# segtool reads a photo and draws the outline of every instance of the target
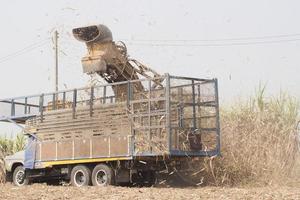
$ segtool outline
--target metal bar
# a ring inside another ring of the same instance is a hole
[[[180,110],[179,115],[180,119],[179,123],[179,127],[183,128],[184,126],[184,107],[182,106],[183,104],[183,89],[184,88],[180,87],[178,89],[179,101],[180,103],[179,112]]]
[[[123,82],[119,82],[104,84],[97,86],[94,87],[97,88],[98,88],[106,86],[112,86],[125,84],[129,81],[121,81]],[[150,78],[144,79],[130,80],[131,83],[145,81],[150,79],[151,80],[158,80],[164,77],[165,76],[161,76],[161,77]],[[56,92],[44,93],[45,96],[52,95],[53,93],[57,94],[58,93],[67,92],[71,92],[75,90],[73,89],[69,89],[67,90],[61,90]],[[34,97],[38,97],[41,95],[39,94],[34,94],[36,95],[21,96],[13,98],[16,100],[20,99],[24,99],[26,97],[30,98]],[[83,87],[79,88],[76,88],[76,90],[86,90],[90,88],[91,87]],[[0,103],[2,101],[8,101],[12,99],[10,98],[6,99],[0,99]]]
[[[190,77],[178,76],[172,76],[168,74],[168,76],[172,79],[183,79],[188,80],[203,81],[208,81],[212,82],[215,80],[211,79],[203,79]]]
[[[192,104],[193,108],[193,114],[192,112],[193,116],[193,128],[195,129],[197,128],[196,121],[196,115],[195,100],[195,89],[194,80],[192,80],[192,102],[193,106]]]
[[[219,119],[220,121],[219,112],[219,104],[218,87],[218,81],[217,79],[213,79],[215,80],[215,93],[216,109],[216,123],[217,139],[217,151],[219,156],[221,152],[220,151],[221,147],[220,136],[221,138],[220,129],[220,123]]]
[[[205,116],[201,116],[198,118],[202,119],[215,118],[216,118],[216,115],[207,115]]]
[[[17,99],[13,99],[14,101],[14,104],[17,105],[25,105],[25,103],[17,102],[15,100]],[[12,102],[12,100],[8,101],[6,100],[2,100],[4,101],[0,101],[2,103],[7,103],[11,104]],[[27,105],[33,107],[37,107],[38,109],[39,105],[29,104],[27,102]],[[30,97],[26,97],[23,99],[28,98]],[[40,96],[39,94],[38,98]]]
[[[198,85],[197,88],[198,92],[198,96],[197,103],[198,107],[199,121],[199,127],[197,128],[201,128],[201,116],[202,118],[201,113],[201,105],[200,107],[201,99],[201,87],[200,89],[201,85]]]
[[[41,122],[43,122],[43,117],[44,105],[43,107],[44,101],[44,95],[43,93],[40,97],[39,103],[39,107],[40,117]]]
[[[128,80],[127,89],[127,107],[128,111],[130,109],[129,106],[130,108],[131,94],[131,85],[129,81]]]
[[[133,127],[133,125],[135,120],[134,116],[131,111],[133,108],[132,103],[131,105],[132,94],[132,90],[130,81],[128,81],[128,92],[127,97],[128,95],[127,104],[127,108],[129,112],[129,117],[131,117],[131,121],[132,120],[130,124],[130,128],[131,134],[130,140],[131,140],[129,144],[130,145],[129,149],[131,150],[131,153],[129,154],[133,155],[134,153],[134,145],[135,135],[135,131]]]
[[[90,117],[92,117],[93,113],[93,105],[94,91],[94,87],[91,87],[90,102]]]
[[[167,113],[163,110],[159,110],[161,111],[155,110],[155,113],[149,113],[151,114],[145,113],[132,114],[130,115],[134,118],[135,117],[145,117],[149,115],[150,116],[157,116],[164,115]]]
[[[199,151],[186,151],[176,150],[172,150],[170,153],[171,156],[185,156],[183,157],[190,156],[209,156],[209,157],[213,156],[218,155],[218,151],[214,150],[210,150],[206,151],[203,150]]]
[[[171,86],[170,89],[182,88],[191,86],[192,84],[182,84],[184,85]],[[194,83],[195,86],[198,85],[202,84],[202,82],[201,82]]]
[[[66,100],[66,92],[63,92],[63,106],[62,104],[63,110],[65,108]]]
[[[27,108],[28,98],[26,96],[25,101],[24,113],[26,116],[27,112]]]
[[[52,110],[55,110],[56,108],[56,95],[54,92],[52,96],[53,96],[52,99],[53,97],[52,102]]]
[[[73,95],[72,109],[73,115],[73,119],[75,119],[76,115],[75,111],[76,112],[77,95],[77,90],[75,89],[74,88]]]
[[[15,116],[15,103],[13,98],[11,101],[11,116]]]
[[[198,127],[200,135],[199,133],[199,141],[202,147],[202,137],[201,133],[202,135],[201,129],[202,123],[202,119],[206,119],[202,117],[201,114],[201,105],[200,107],[201,101],[201,84],[197,85],[198,96],[197,100],[198,108],[198,117],[199,123]]]
[[[177,120],[179,120],[178,125],[180,128],[184,128],[184,110],[182,106],[180,105],[178,109],[178,113],[179,111],[178,116],[179,119]]]
[[[183,88],[182,87],[178,87],[178,92],[179,100],[182,104],[183,100]]]
[[[218,130],[215,128],[203,128],[201,129],[202,131],[201,135],[202,134],[212,134],[212,132],[216,132]],[[181,130],[183,129],[177,126],[173,126],[172,129],[183,131]]]
[[[106,102],[106,86],[104,86],[103,89],[103,104],[107,103]]]
[[[138,100],[132,100],[129,102],[134,103],[147,103],[149,100],[149,99],[140,99]],[[156,97],[158,98],[154,98],[150,99],[151,102],[152,101],[164,101],[167,99],[164,97]]]
[[[152,152],[151,136],[151,115],[150,117],[151,109],[151,99],[150,101],[151,97],[151,80],[149,80],[148,85],[149,89],[148,94],[149,92],[148,103],[148,123],[149,127],[148,134],[148,140],[150,144],[149,145],[149,151]]]
[[[167,135],[167,140],[168,138],[167,144],[169,153],[171,150],[171,128],[170,111],[170,78],[169,74],[166,74],[166,89],[165,87],[166,93],[165,91],[166,95],[165,97],[166,99],[166,114],[167,112],[166,119],[166,123],[167,131],[166,129]]]
[[[193,115],[192,117],[184,117],[184,119],[188,119],[189,120],[194,119]]]
[[[156,126],[152,125],[153,126],[139,126],[133,129],[138,130],[146,130],[151,128],[152,129],[160,129],[165,128],[165,125],[154,125]]]
[[[214,101],[209,101],[211,102],[207,102],[195,103],[196,104],[190,103],[182,103],[183,106],[191,106],[195,105],[196,106],[211,107],[215,107],[218,105],[214,104],[211,104],[216,102]]]

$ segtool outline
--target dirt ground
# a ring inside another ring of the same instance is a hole
[[[150,199],[174,200],[185,199],[294,199],[300,199],[300,187],[259,187],[239,188],[205,187],[168,188],[168,187],[159,188],[157,187],[143,188],[111,187],[100,188],[92,187],[87,187],[77,188],[69,186],[48,186],[44,184],[36,184],[24,187],[16,187],[11,184],[0,185],[0,199],[12,199],[16,200],[29,199],[114,199],[119,200],[124,199],[128,199],[132,200],[139,199],[145,200]]]

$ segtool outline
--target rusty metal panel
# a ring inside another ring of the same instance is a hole
[[[65,140],[57,142],[57,159],[59,160],[64,159],[68,159],[73,158],[73,141],[71,140]]]
[[[93,137],[92,140],[92,157],[104,157],[109,156],[109,137],[104,136],[101,136],[97,137]]]
[[[85,158],[90,157],[90,140],[88,139],[78,139],[74,140],[74,157],[77,158]]]
[[[56,157],[56,145],[55,143],[57,142],[43,142],[41,145],[41,160],[54,160]]]
[[[128,137],[126,136],[113,136],[111,137],[110,138],[110,150],[111,156],[127,155],[129,154],[128,145]]]

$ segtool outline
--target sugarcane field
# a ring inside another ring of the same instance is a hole
[[[300,2],[291,0],[285,1],[203,1],[191,0],[141,1],[135,0],[93,1],[38,1],[4,1],[0,9],[1,34],[0,62],[0,199],[16,200],[39,199],[171,199],[300,199],[300,62],[298,53],[300,49],[300,29],[298,25]]]

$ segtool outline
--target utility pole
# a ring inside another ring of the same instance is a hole
[[[55,53],[55,90],[57,93],[58,89],[58,33],[57,29],[54,33],[54,37]]]

